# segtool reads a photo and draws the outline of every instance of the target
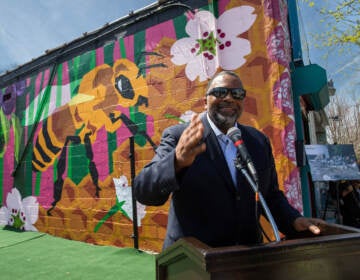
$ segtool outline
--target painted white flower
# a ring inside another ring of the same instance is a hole
[[[180,120],[183,122],[190,122],[192,115],[196,113],[195,112],[191,110],[187,110],[189,111],[185,111],[180,117]]]
[[[7,206],[3,206],[0,210],[0,225],[8,225],[13,227],[17,229],[28,231],[39,231],[32,225],[35,224],[38,218],[38,203],[36,197],[32,196],[28,196],[22,200],[20,193],[16,188],[13,188],[10,193],[8,193],[6,201]]]
[[[121,207],[124,212],[125,212],[127,217],[132,220],[133,220],[132,198],[132,190],[130,186],[128,186],[128,181],[125,175],[113,179],[115,185],[116,195],[119,203],[123,205]],[[146,213],[144,205],[138,202],[136,202],[137,210],[137,225],[141,227],[141,220],[145,217]]]
[[[245,39],[237,37],[248,30],[252,26],[257,16],[253,14],[254,8],[249,6],[242,6],[226,10],[217,20],[211,12],[207,11],[201,11],[197,12],[190,17],[185,28],[187,33],[190,37],[180,39],[173,44],[171,48],[172,62],[177,65],[187,64],[185,70],[186,75],[190,81],[194,81],[199,75],[199,80],[203,81],[213,76],[219,66],[223,69],[228,70],[233,70],[238,68],[245,63],[245,56],[250,53],[251,49],[250,42]]]

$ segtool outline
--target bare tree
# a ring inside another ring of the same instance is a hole
[[[344,98],[343,96],[333,95],[329,104],[326,108],[326,112],[328,116],[329,120],[328,133],[328,139],[330,143],[345,144],[353,144],[353,145],[358,161],[360,160],[360,102],[355,99]]]

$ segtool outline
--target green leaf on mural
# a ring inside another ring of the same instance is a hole
[[[0,157],[4,157],[3,156],[5,152],[5,146],[8,142],[9,138],[9,132],[10,126],[9,122],[7,118],[3,112],[4,111],[0,109]]]
[[[107,220],[117,212],[119,211],[123,213],[124,215],[124,209],[123,211],[122,206],[125,202],[125,200],[114,205],[107,213],[98,223],[95,227],[94,230],[94,232],[97,232],[102,225]],[[127,215],[124,216],[128,217]]]
[[[12,114],[11,118],[12,126],[14,130],[14,150],[15,158],[16,162],[19,162],[20,147],[21,143],[21,138],[23,129],[20,122],[19,118],[14,114]]]
[[[168,119],[173,119],[177,120],[181,123],[185,123],[185,121],[178,117],[171,114],[165,114],[164,117]]]

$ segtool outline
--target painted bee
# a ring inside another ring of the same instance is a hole
[[[50,116],[44,119],[42,127],[37,136],[33,149],[32,169],[36,172],[43,172],[53,165],[57,158],[57,178],[54,184],[54,200],[51,207],[48,211],[49,216],[61,197],[64,181],[63,177],[66,165],[67,148],[70,143],[77,144],[84,144],[90,174],[96,189],[95,194],[98,198],[100,189],[98,182],[99,176],[96,165],[93,159],[92,143],[96,140],[98,130],[104,127],[107,132],[114,132],[124,124],[133,135],[141,135],[155,148],[156,146],[144,129],[140,129],[127,115],[122,112],[124,108],[148,106],[148,86],[137,65],[128,59],[119,59],[111,66],[104,64],[96,67],[84,76],[79,86],[77,95],[72,98],[65,104],[55,109]]]

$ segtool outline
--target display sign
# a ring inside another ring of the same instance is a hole
[[[328,181],[351,180],[360,180],[360,172],[356,157],[354,150],[353,145],[349,144],[344,144],[340,145],[305,145],[305,151],[310,167],[311,176],[313,181]]]

